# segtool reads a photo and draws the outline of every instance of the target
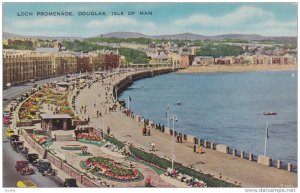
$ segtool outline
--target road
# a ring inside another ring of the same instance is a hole
[[[43,176],[38,172],[36,167],[33,167],[35,174],[33,175],[22,176],[21,174],[17,172],[15,168],[15,164],[17,160],[25,160],[25,156],[20,153],[16,153],[12,148],[8,140],[5,136],[5,132],[8,127],[3,127],[2,133],[3,139],[2,147],[3,153],[3,182],[3,187],[16,187],[16,182],[19,180],[25,180],[29,179],[35,182],[38,187],[61,187],[62,185],[58,177],[54,176]],[[45,83],[62,79],[65,76],[59,76],[61,77],[56,77],[48,79],[41,80],[34,83],[27,83],[23,85],[14,86],[7,89],[3,90],[3,107],[5,107],[10,101],[28,91],[32,88],[33,84],[38,84],[36,85],[41,86]]]
[[[21,153],[16,153],[12,148],[8,140],[6,138],[3,142],[3,187],[16,187],[16,182],[19,180],[29,180],[29,179],[35,182],[38,187],[62,187],[62,184],[57,176],[42,176],[40,172],[37,171],[37,168],[30,165],[30,167],[34,169],[35,173],[36,174],[30,175],[22,175],[18,172],[17,172],[15,168],[15,164],[17,160],[26,160],[25,156]]]

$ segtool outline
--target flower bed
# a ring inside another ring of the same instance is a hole
[[[18,115],[20,120],[28,120],[37,119],[38,117],[38,110],[42,107],[42,103],[55,105],[54,106],[57,113],[67,114],[71,116],[72,117],[74,117],[74,113],[68,101],[68,94],[67,92],[63,93],[55,93],[48,87],[43,88],[40,92],[35,94],[28,99],[28,100],[24,102],[20,108]]]
[[[80,150],[84,147],[85,147],[87,146],[75,145],[64,145],[66,146],[61,146],[61,149],[66,150]]]
[[[81,162],[81,167],[85,169],[90,171],[93,175],[105,177],[111,180],[123,182],[139,181],[143,179],[143,177],[141,173],[136,169],[131,169],[127,168],[121,164],[116,162],[113,160],[108,158],[100,157],[93,157]]]
[[[90,141],[102,141],[102,138],[94,132],[91,132],[87,133],[81,133],[77,135],[77,138],[80,139],[84,139]]]
[[[31,134],[30,135],[33,140],[39,144],[45,147],[45,146],[49,146],[52,145],[53,142],[52,141],[51,135],[47,132],[39,130],[33,130],[35,131]]]

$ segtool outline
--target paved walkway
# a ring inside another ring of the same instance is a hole
[[[217,178],[246,187],[297,187],[297,174],[274,168],[261,165],[241,158],[204,148],[205,153],[200,155],[193,153],[192,144],[187,142],[180,144],[175,143],[175,149],[176,161],[184,164],[185,165],[192,165],[198,170],[204,173],[210,174]],[[108,125],[111,129],[111,133],[118,139],[122,141],[132,142],[136,146],[147,150],[150,142],[154,141],[156,145],[156,153],[161,156],[171,157],[171,145],[172,137],[166,134],[160,132],[154,129],[151,130],[151,136],[143,136],[141,130],[143,125],[126,116],[119,111],[115,112],[110,112],[106,114],[105,111],[112,103],[111,88],[109,89],[113,82],[115,82],[124,76],[117,75],[117,77],[105,79],[104,84],[98,82],[93,84],[90,89],[84,88],[80,93],[77,99],[76,106],[77,111],[80,112],[80,107],[86,105],[87,109],[87,113],[83,116],[89,116],[91,119],[90,125],[99,128],[105,128],[105,132]],[[96,118],[96,111],[98,110],[102,112],[103,117]],[[105,93],[107,92],[107,100]]]

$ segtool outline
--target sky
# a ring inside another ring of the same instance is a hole
[[[32,2],[30,3],[4,3],[2,9],[3,31],[21,35],[80,37],[91,37],[111,32],[136,32],[151,35],[161,35],[185,33],[194,33],[204,35],[217,35],[230,33],[249,34],[258,34],[268,36],[297,36],[297,4],[293,3],[36,3]],[[74,16],[36,16],[37,12],[72,12]],[[79,16],[77,12],[105,12],[105,15],[89,16]],[[34,16],[18,16],[24,12],[32,12]],[[140,11],[147,12],[152,12],[152,15],[140,15]],[[116,15],[112,15],[112,12],[123,12],[124,16]],[[128,12],[135,12],[135,15],[129,15]]]

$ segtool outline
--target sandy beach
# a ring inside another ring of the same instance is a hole
[[[292,65],[260,65],[234,66],[215,65],[211,66],[192,66],[182,70],[180,70],[176,73],[200,73],[219,72],[244,72],[263,71],[280,71],[293,70],[297,70],[297,65]]]

